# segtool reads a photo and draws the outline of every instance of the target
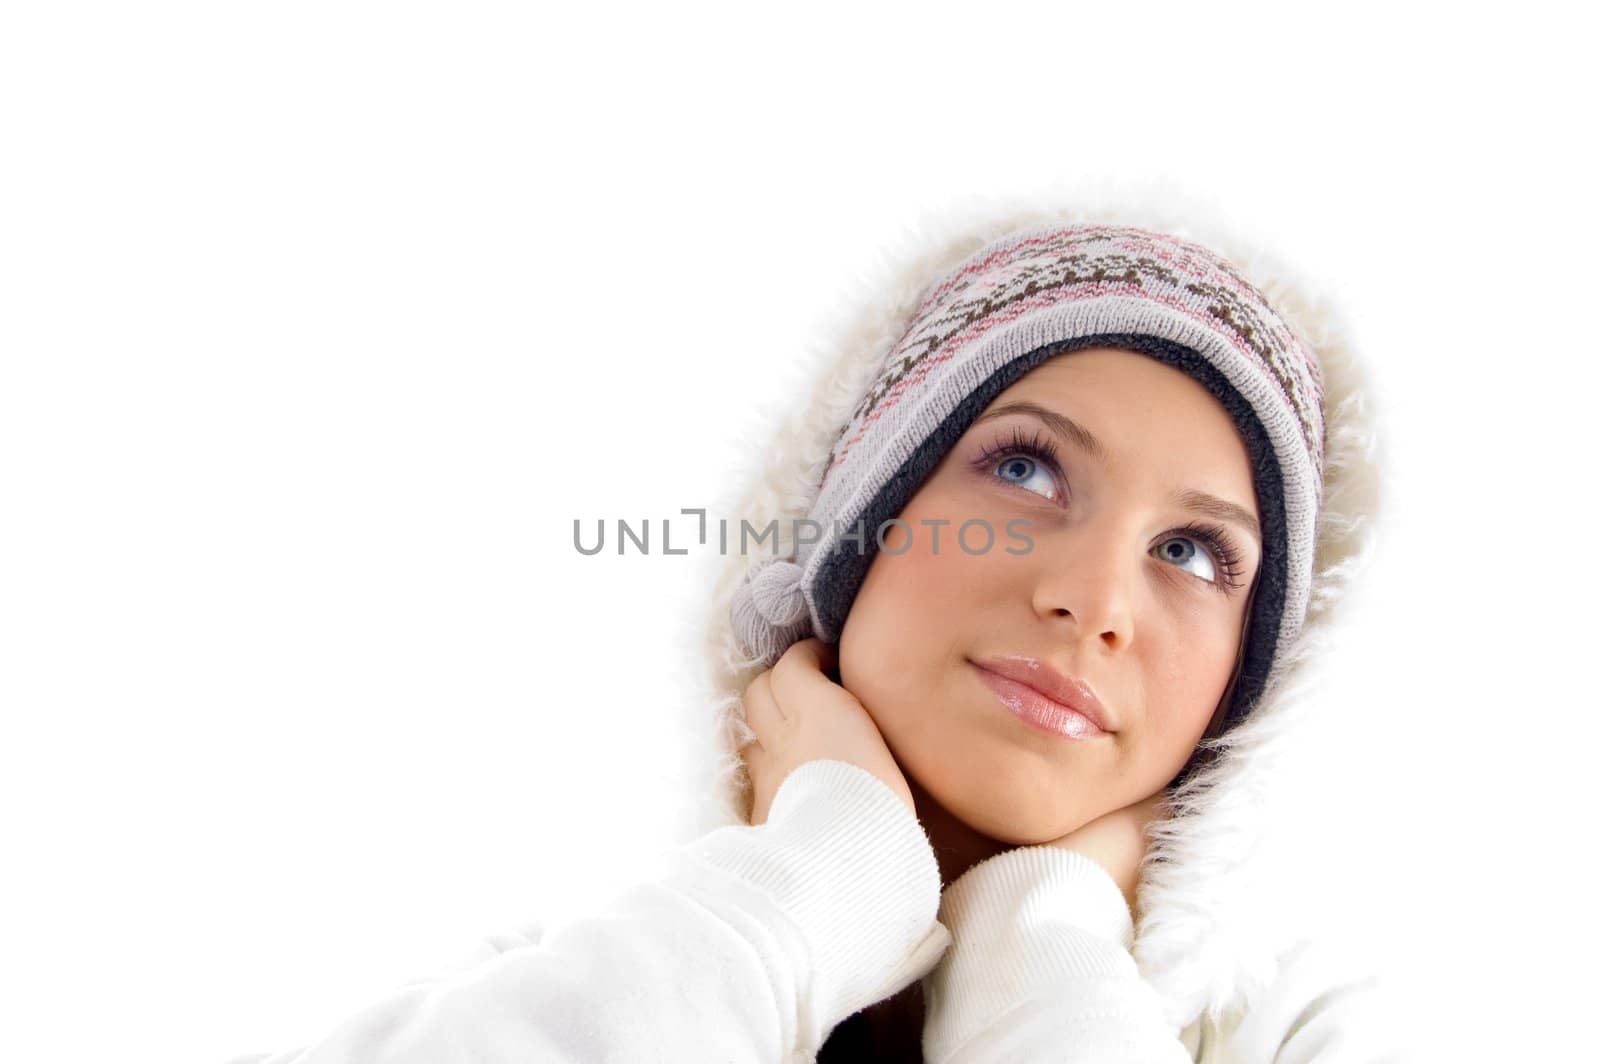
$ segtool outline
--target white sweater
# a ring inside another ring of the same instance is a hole
[[[1172,1030],[1129,953],[1133,929],[1128,909],[1111,876],[1086,857],[1051,847],[1015,848],[974,866],[941,893],[937,859],[918,820],[885,784],[855,765],[819,759],[793,771],[776,793],[765,824],[724,827],[664,854],[659,875],[615,898],[604,912],[553,927],[497,937],[464,969],[407,985],[356,1014],[308,1048],[237,1058],[232,1064],[485,1064],[492,1062],[811,1062],[836,1024],[924,978],[923,1058],[931,1064],[997,1062],[1344,1062],[1389,1060],[1370,982],[1328,985],[1303,951],[1288,954],[1269,999],[1230,1022]]]

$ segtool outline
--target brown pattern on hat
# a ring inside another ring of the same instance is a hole
[[[960,265],[935,286],[912,317],[901,339],[886,356],[882,372],[864,395],[830,454],[829,470],[836,466],[869,425],[934,364],[950,357],[932,358],[950,344],[965,345],[998,323],[1013,319],[1027,301],[1091,298],[1104,294],[1135,295],[1202,317],[1263,369],[1296,415],[1304,441],[1320,479],[1323,453],[1322,380],[1315,362],[1288,324],[1268,306],[1262,294],[1232,265],[1205,248],[1171,236],[1128,227],[1089,226],[1050,232],[1020,240]]]

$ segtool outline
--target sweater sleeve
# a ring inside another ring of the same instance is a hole
[[[1130,951],[1133,931],[1129,910],[1113,879],[1093,860],[1058,847],[1036,846],[1011,849],[971,867],[944,891],[939,917],[954,939],[941,962],[925,981],[924,1057],[931,1064],[983,1064],[1021,1060],[1064,1062],[1186,1062],[1192,1059],[1175,1031],[1166,1023],[1158,996],[1140,976]]]
[[[1141,979],[1130,952],[1133,936],[1131,916],[1116,883],[1095,861],[1054,846],[1014,848],[971,868],[945,891],[939,915],[954,942],[925,982],[924,1058],[931,1064],[980,1064],[1016,1060],[1120,1062],[1200,1062],[1204,1064],[1390,1064],[1403,1059],[1402,1027],[1380,980],[1351,957],[1305,940],[1279,955],[1275,977],[1259,1001],[1223,1025],[1207,1027],[1193,1056],[1180,1033],[1167,1026],[1157,993]]]
[[[941,882],[933,850],[915,815],[875,776],[846,762],[818,759],[793,770],[778,789],[765,824],[725,826],[662,855],[657,876],[620,894],[598,914],[552,926],[536,944],[514,935],[491,944],[484,959],[459,973],[413,983],[368,1006],[308,1048],[276,1055],[235,1059],[235,1064],[452,1064],[524,1061],[723,1061],[768,1064],[812,1059],[831,1029],[853,1012],[900,990],[932,969],[951,936],[936,919]]]

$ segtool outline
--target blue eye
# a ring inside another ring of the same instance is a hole
[[[996,474],[1002,479],[1052,499],[1056,498],[1056,488],[1054,478],[1034,459],[1021,455],[1014,455],[1006,458],[998,464]]]
[[[1024,437],[1020,429],[1016,429],[1009,440],[998,441],[994,446],[985,447],[974,463],[976,470],[1052,500],[1057,500],[1061,494],[1059,455],[1054,444],[1040,432],[1030,438]]]
[[[1203,580],[1216,583],[1216,568],[1210,556],[1196,547],[1195,540],[1185,537],[1176,537],[1165,541],[1154,549],[1157,556],[1182,568],[1189,562],[1197,559],[1204,564],[1204,571],[1192,573]]]

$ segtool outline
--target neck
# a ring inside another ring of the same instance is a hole
[[[941,887],[947,886],[972,866],[988,858],[1012,848],[1011,844],[999,842],[971,828],[945,809],[912,778],[907,776],[907,783],[914,799],[916,813],[933,846],[941,874]]]

